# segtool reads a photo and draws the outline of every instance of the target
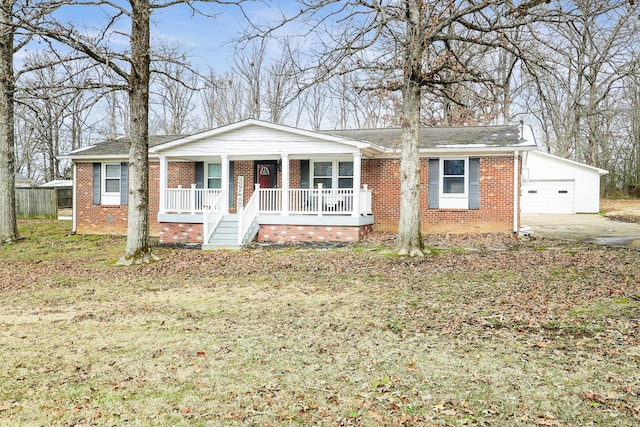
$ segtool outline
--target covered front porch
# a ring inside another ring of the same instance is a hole
[[[372,214],[371,203],[372,193],[365,184],[360,190],[348,189],[327,189],[320,186],[315,189],[262,189],[256,183],[254,191],[258,215],[268,215],[287,216],[304,215],[323,216],[327,215],[356,216]],[[163,190],[164,196],[159,215],[166,219],[170,219],[172,215],[201,215],[210,207],[220,204],[220,210],[225,213],[232,213],[228,205],[223,206],[223,201],[229,198],[226,192],[220,189],[202,189],[193,184],[188,188],[167,188]],[[241,205],[232,210],[243,209]]]
[[[289,241],[320,240],[328,239],[317,231],[321,229],[329,232],[338,227],[333,238],[344,235],[345,240],[356,240],[360,232],[350,233],[351,229],[359,230],[373,224],[373,218],[371,214],[371,190],[365,187],[359,190],[349,189],[324,189],[321,185],[315,189],[262,189],[255,183],[255,189],[245,206],[242,197],[238,197],[238,203],[232,213],[225,201],[230,199],[226,191],[213,189],[198,189],[194,184],[189,188],[165,189],[165,212],[157,216],[161,223],[198,224],[202,224],[202,243],[204,249],[213,249],[217,247],[232,248],[244,246],[256,237],[262,228],[262,239],[279,242],[285,239]],[[238,177],[238,194],[243,194],[243,177]]]
[[[362,157],[380,154],[381,150],[368,143],[251,120],[167,143],[151,149],[159,161],[159,194],[158,221],[162,224],[188,223],[202,225],[201,239],[204,245],[223,240],[229,244],[242,245],[249,241],[266,225],[311,227],[318,226],[362,227],[372,225],[372,192],[362,180]],[[226,228],[224,239],[219,234]]]

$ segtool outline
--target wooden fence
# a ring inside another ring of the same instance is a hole
[[[34,218],[57,219],[57,196],[55,188],[16,188],[16,213],[19,218]]]

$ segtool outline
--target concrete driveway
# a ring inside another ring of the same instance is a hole
[[[533,236],[599,243],[609,245],[631,247],[640,249],[640,224],[620,222],[608,219],[603,216],[596,214],[521,214],[521,225],[531,227]]]

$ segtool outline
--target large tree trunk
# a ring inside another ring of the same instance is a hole
[[[118,261],[117,265],[128,265],[149,262],[158,258],[152,254],[149,237],[149,221],[148,212],[149,208],[148,127],[150,64],[149,48],[150,44],[150,9],[148,0],[131,0],[132,10],[131,49],[132,54],[129,87],[130,109],[131,118],[130,127],[131,142],[129,154],[128,215],[128,229],[126,250],[124,256]]]
[[[12,11],[14,0],[2,0],[0,7],[0,242],[15,242],[19,237],[17,229],[15,191],[15,150],[14,127],[14,84],[13,53],[14,31],[12,24]]]
[[[397,242],[398,253],[402,255],[423,256],[425,249],[421,234],[420,213],[420,158],[419,154],[420,126],[421,64],[423,52],[423,45],[421,39],[421,0],[405,0],[407,33],[405,51],[402,91],[402,146],[401,169],[401,190],[400,219]]]

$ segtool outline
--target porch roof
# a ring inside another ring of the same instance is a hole
[[[320,133],[251,119],[243,121],[196,134],[176,139],[154,147],[150,149],[150,153],[158,156],[162,155],[175,158],[194,159],[211,156],[227,156],[235,159],[278,158],[282,155],[288,155],[292,158],[306,158],[310,156],[327,155],[351,155],[358,153],[366,157],[379,155],[384,153],[385,149],[366,141]]]

